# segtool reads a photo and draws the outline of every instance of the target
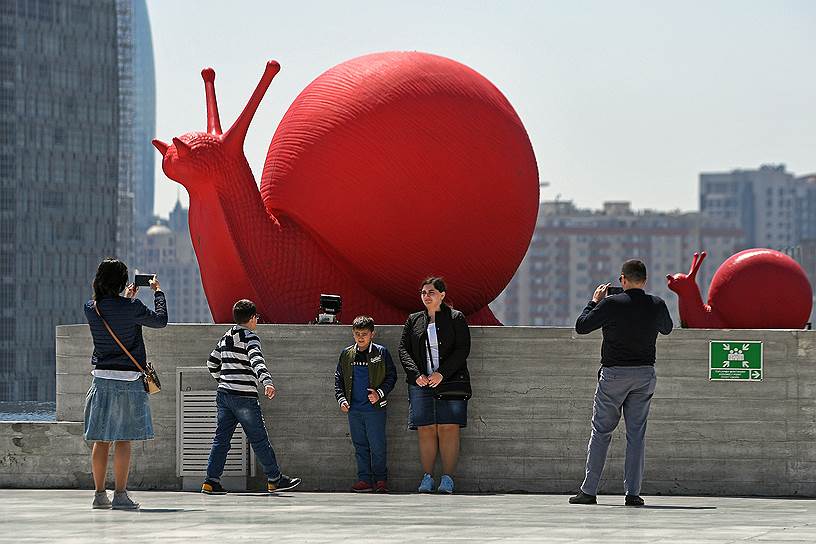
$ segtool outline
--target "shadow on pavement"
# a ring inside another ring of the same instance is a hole
[[[655,509],[678,510],[715,510],[718,508],[714,506],[685,506],[663,505],[647,505],[636,507],[637,506],[614,505],[605,505],[608,506],[631,509],[633,510],[640,509]]]
[[[191,512],[204,512],[204,509],[196,509],[174,508],[141,508],[137,510],[133,510],[133,512],[159,513],[168,513]]]

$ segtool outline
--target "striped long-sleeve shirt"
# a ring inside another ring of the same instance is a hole
[[[217,388],[231,394],[258,397],[257,389],[259,384],[272,385],[272,378],[266,367],[258,336],[252,331],[236,324],[223,336],[208,358],[207,365],[209,371],[219,384]]]

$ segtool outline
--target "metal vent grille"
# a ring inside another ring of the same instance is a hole
[[[215,399],[216,391],[179,391],[179,411],[177,439],[177,462],[178,476],[206,476],[207,463],[217,423],[217,409]],[[223,476],[246,476],[249,460],[246,436],[240,424],[233,435],[225,466]]]

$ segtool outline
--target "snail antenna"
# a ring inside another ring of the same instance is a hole
[[[178,154],[179,158],[184,158],[188,156],[191,152],[190,146],[179,139],[174,137],[172,140]]]
[[[169,145],[166,143],[158,139],[153,139],[152,142],[153,146],[162,154],[162,156],[166,155]]]
[[[215,71],[211,68],[204,68],[201,73],[205,86],[205,92],[207,112],[207,132],[211,134],[221,135],[222,133],[214,85]]]
[[[694,254],[694,258],[691,269],[689,275],[692,279],[695,278],[703,262],[707,255],[706,251],[702,251],[702,252]]]
[[[245,107],[237,119],[224,135],[224,139],[225,145],[242,149],[249,126],[265,93],[274,77],[280,70],[280,65],[277,61],[271,60],[267,62],[265,70],[257,86]]]

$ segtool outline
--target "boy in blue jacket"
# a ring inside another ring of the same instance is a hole
[[[348,414],[350,432],[356,455],[358,481],[350,488],[356,492],[387,492],[386,435],[386,416],[387,396],[394,388],[396,381],[396,369],[389,351],[384,346],[373,343],[375,325],[372,317],[359,315],[352,321],[352,330],[355,343],[341,351],[335,374],[335,395],[341,411]]]

